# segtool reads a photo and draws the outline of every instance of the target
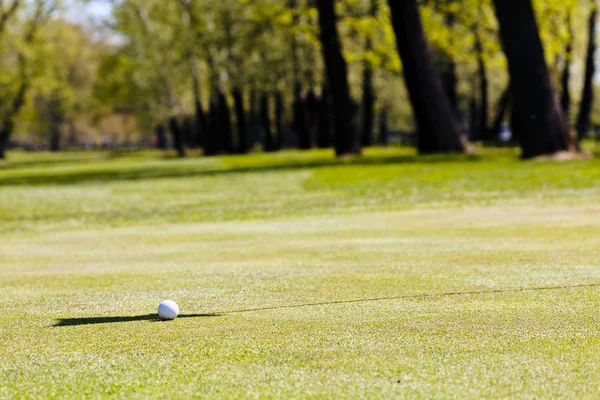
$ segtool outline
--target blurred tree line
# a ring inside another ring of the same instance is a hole
[[[102,27],[77,23],[64,18],[65,5],[58,0],[0,0],[0,159],[10,141],[26,137],[45,142],[52,151],[81,142],[82,136],[99,127],[104,119],[118,114],[136,117],[137,131],[163,149],[171,144],[182,157],[188,148],[201,149],[204,155],[243,153],[259,148],[267,152],[292,147],[303,149],[334,147],[338,156],[360,153],[362,147],[388,143],[392,131],[418,132],[410,137],[421,153],[464,152],[472,150],[471,142],[496,143],[502,124],[509,121],[515,142],[519,143],[526,157],[578,149],[578,142],[591,131],[595,70],[596,5],[594,0],[293,0],[112,0],[112,14]],[[109,28],[109,36],[97,34]]]

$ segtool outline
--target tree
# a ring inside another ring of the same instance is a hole
[[[199,23],[195,11],[192,7],[192,0],[179,0],[182,10],[182,18],[185,31],[184,31],[186,47],[186,53],[190,67],[191,75],[193,97],[194,99],[194,108],[196,137],[201,144],[202,136],[206,133],[207,125],[206,116],[202,105],[201,88],[201,77],[197,58],[195,54],[195,49],[197,46],[196,34]]]
[[[532,158],[540,155],[551,154],[569,149],[568,134],[564,117],[553,91],[533,9],[530,0],[494,0],[496,15],[500,25],[500,36],[508,62],[513,98],[513,132],[520,142],[523,158]]]
[[[590,0],[591,9],[588,26],[588,43],[586,56],[585,75],[584,83],[582,91],[582,95],[579,112],[577,119],[577,136],[578,140],[582,140],[589,131],[591,123],[590,118],[593,100],[593,80],[595,73],[595,62],[594,58],[596,47],[596,42],[595,38],[596,34],[596,29],[597,9],[596,0]]]
[[[17,53],[18,77],[18,82],[17,87],[12,97],[8,102],[8,106],[3,111],[0,121],[0,159],[4,159],[6,147],[15,127],[17,117],[24,105],[26,100],[26,95],[31,85],[32,76],[28,72],[28,66],[29,60],[24,49]],[[36,0],[34,4],[34,13],[27,23],[23,39],[23,44],[25,48],[33,45],[38,31],[41,26],[55,10],[57,5],[54,0]],[[8,9],[0,8],[0,35],[3,33],[9,20],[14,17],[21,4],[21,1],[13,1],[12,5]]]
[[[421,22],[418,6],[416,0],[389,0],[389,6],[391,11],[392,23],[396,35],[398,51],[403,65],[404,78],[411,102],[418,130],[418,149],[421,154],[449,152],[463,152],[467,150],[459,124],[455,117],[441,83],[439,75],[435,67],[432,56]]]
[[[327,77],[331,91],[334,120],[334,144],[337,156],[342,156],[348,154],[360,154],[360,148],[357,142],[356,127],[354,123],[356,116],[356,107],[351,99],[347,73],[347,66],[342,54],[341,44],[336,25],[336,17],[333,0],[317,0],[317,5],[319,16],[320,35],[322,44],[323,57],[325,62]]]

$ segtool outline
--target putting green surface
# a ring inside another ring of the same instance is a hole
[[[370,150],[363,159],[335,161],[329,153],[319,152],[177,160],[160,158],[154,152],[135,155],[84,154],[48,155],[11,154],[13,158],[0,166],[0,340],[0,398],[188,398],[192,397],[237,398],[597,398],[600,388],[600,167],[597,160],[563,163],[521,162],[511,150],[486,152],[476,157],[414,157],[409,150]],[[174,299],[180,306],[181,316],[170,323],[155,320],[156,306],[163,299]]]

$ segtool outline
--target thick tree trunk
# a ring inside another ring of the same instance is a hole
[[[356,125],[356,107],[351,100],[347,72],[347,66],[342,54],[341,43],[338,34],[333,0],[317,0],[317,6],[319,13],[320,36],[322,45],[322,50],[326,68],[326,73],[331,90],[334,119],[334,143],[337,157],[348,154],[360,154],[360,148],[357,142]]]
[[[218,93],[219,111],[219,128],[220,150],[226,154],[232,154],[235,152],[233,140],[233,134],[231,116],[231,110],[224,93],[220,89]]]
[[[178,157],[185,157],[185,152],[183,136],[178,122],[175,117],[169,117],[169,126],[171,133],[173,137],[173,141],[174,147],[177,152]]]
[[[275,127],[277,136],[276,145],[277,151],[283,148],[285,142],[284,137],[284,123],[283,119],[284,115],[284,101],[282,93],[278,90],[275,95]]]
[[[439,75],[434,64],[430,48],[424,33],[416,0],[389,0],[390,9],[392,14],[392,24],[396,35],[398,51],[403,63],[404,76],[418,129],[418,149],[421,154],[432,153],[461,152],[466,151],[465,140],[461,140],[462,131],[442,86]]]
[[[570,70],[572,59],[572,51],[574,35],[573,35],[571,23],[571,17],[569,14],[567,22],[568,24],[569,38],[565,50],[564,63],[563,70],[561,76],[561,82],[562,90],[560,102],[565,118],[567,122],[569,121],[570,109],[571,105],[570,86]]]
[[[528,158],[567,150],[569,146],[568,132],[562,111],[554,94],[551,84],[531,0],[494,0],[497,16],[500,26],[500,35],[506,56],[507,56],[513,96],[513,134],[519,139],[522,150],[522,158]]]
[[[595,62],[594,58],[596,47],[596,42],[595,38],[596,34],[596,23],[597,11],[596,0],[591,0],[591,5],[592,9],[589,19],[588,42],[586,60],[585,76],[584,83],[578,117],[577,118],[577,134],[578,140],[582,140],[587,135],[590,130],[591,124],[590,120],[593,100],[593,80],[595,73]]]
[[[234,106],[236,117],[238,138],[237,149],[237,154],[244,154],[248,153],[249,148],[248,141],[248,134],[247,129],[246,116],[244,106],[243,94],[240,88],[237,87],[233,89]]]

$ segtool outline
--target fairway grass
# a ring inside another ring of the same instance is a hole
[[[362,159],[334,160],[329,152],[297,152],[239,157],[164,159],[152,152],[133,155],[104,153],[51,155],[11,154],[12,160],[0,165],[0,341],[0,398],[378,398],[598,398],[600,388],[600,163],[596,160],[560,163],[518,161],[513,150],[495,150],[472,156],[418,158],[408,149],[370,149]],[[155,320],[156,308],[164,298],[177,301],[182,315],[170,323]]]

